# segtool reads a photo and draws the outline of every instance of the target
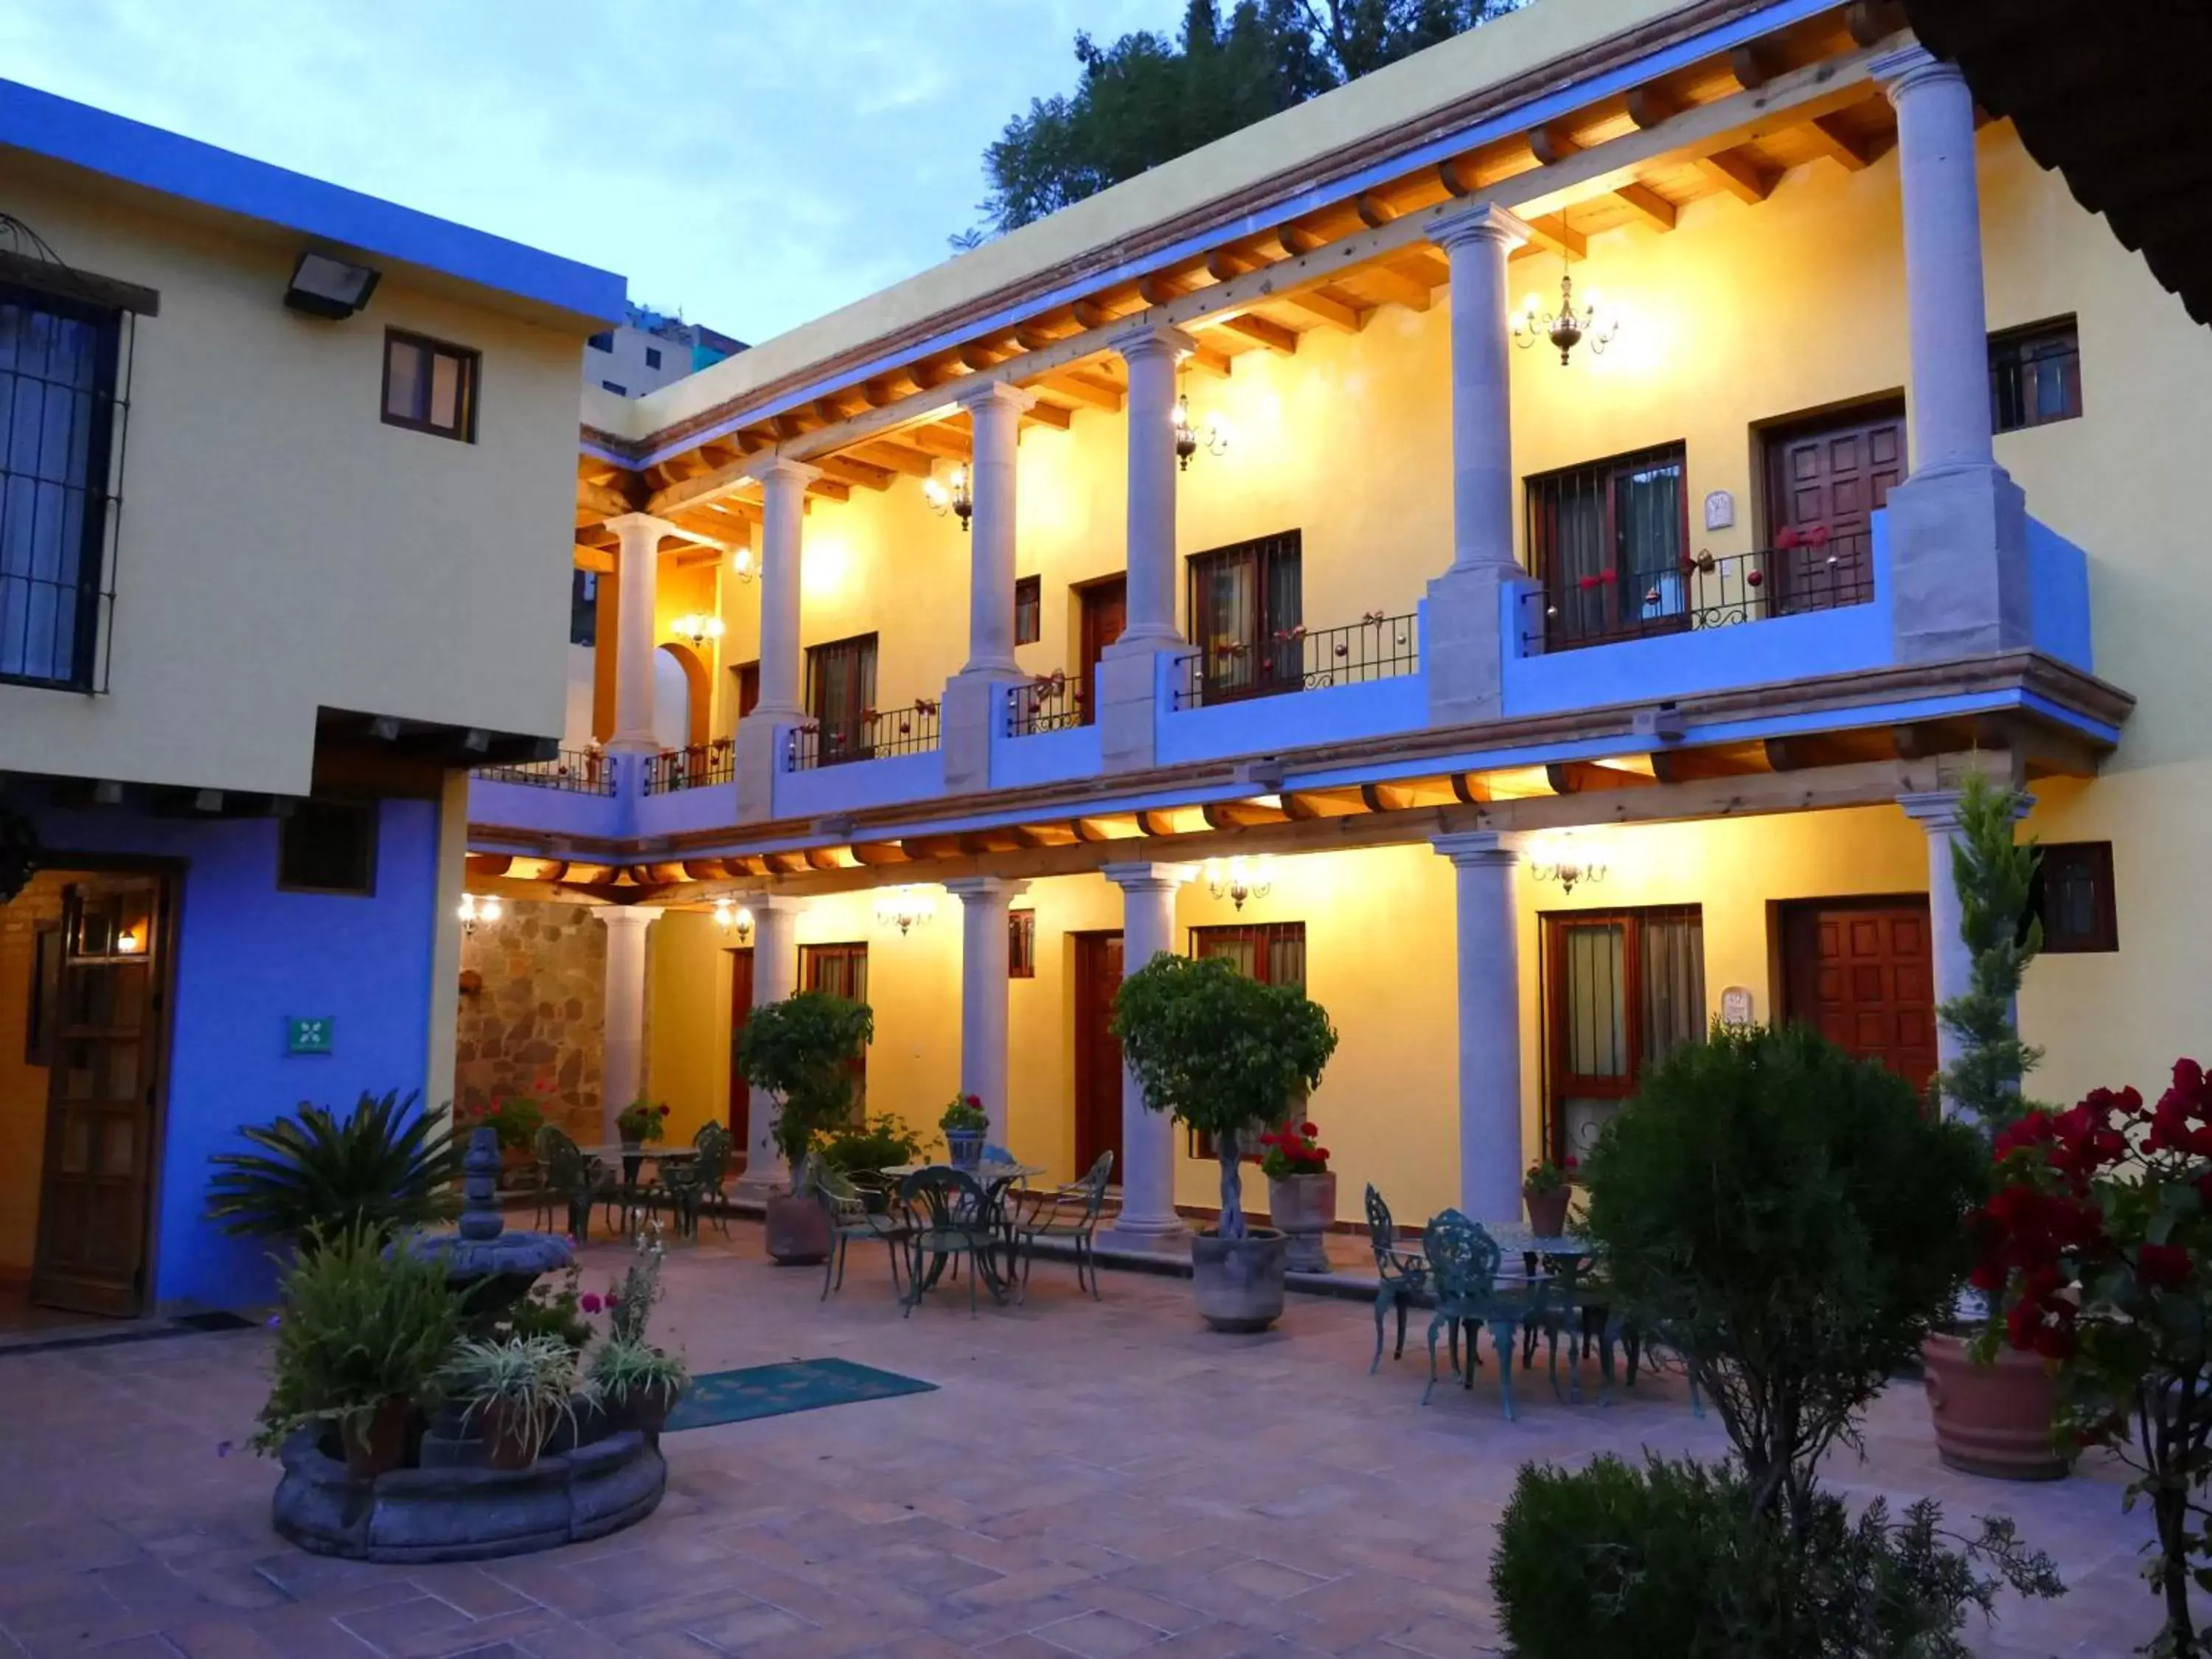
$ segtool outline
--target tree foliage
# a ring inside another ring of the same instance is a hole
[[[872,1036],[872,1012],[867,1006],[822,992],[802,992],[753,1011],[739,1039],[736,1056],[738,1067],[749,1083],[775,1096],[781,1103],[773,1131],[775,1144],[797,1176],[817,1136],[843,1122],[850,1114],[854,1084],[851,1067]]]
[[[1953,1107],[1992,1135],[2032,1109],[2021,1091],[2022,1079],[2040,1061],[2041,1051],[2021,1042],[2013,1013],[2026,969],[2042,947],[2040,921],[2028,915],[2031,887],[2040,858],[2033,843],[2014,840],[2023,797],[1975,772],[1966,781],[1959,802],[1960,832],[1951,846],[1953,881],[1961,908],[1961,936],[1972,957],[1969,988],[1938,1007],[1938,1020],[1961,1044],[1958,1058],[1942,1072],[1936,1085]]]
[[[1011,230],[1525,3],[1525,0],[1237,0],[1224,11],[1219,0],[1189,0],[1178,38],[1152,31],[1134,31],[1103,46],[1079,32],[1073,46],[1081,73],[1074,92],[1032,100],[1026,113],[1015,115],[985,154],[990,191],[981,209],[985,226],[952,239],[957,246],[972,246],[988,234]]]
[[[1244,1237],[1240,1160],[1245,1138],[1280,1121],[1302,1095],[1315,1087],[1338,1039],[1324,1011],[1291,986],[1260,983],[1219,957],[1192,959],[1162,953],[1123,981],[1112,1026],[1149,1109],[1170,1114],[1192,1129],[1212,1137],[1221,1166],[1222,1211],[1218,1231],[1224,1238]]]

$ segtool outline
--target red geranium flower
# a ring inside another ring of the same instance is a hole
[[[2187,1281],[2194,1267],[2187,1250],[2179,1246],[2147,1243],[2139,1247],[2136,1273],[2139,1281],[2150,1289],[2177,1290]]]
[[[1312,1137],[1316,1135],[1318,1132],[1316,1125],[1310,1121],[1305,1121],[1300,1127],[1300,1133],[1306,1137]]]

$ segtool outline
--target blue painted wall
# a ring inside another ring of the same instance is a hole
[[[381,806],[375,896],[368,898],[282,892],[276,886],[277,826],[272,820],[163,820],[116,811],[41,812],[37,818],[51,866],[66,868],[70,853],[154,855],[186,860],[179,909],[165,1136],[152,1232],[157,1305],[247,1306],[270,1297],[276,1273],[263,1243],[226,1237],[202,1217],[210,1155],[238,1147],[236,1127],[282,1116],[304,1100],[348,1109],[363,1090],[423,1090],[436,895],[436,806],[430,802],[394,801]],[[324,1057],[285,1054],[285,1020],[291,1016],[331,1016],[334,1052]],[[443,1103],[451,1082],[441,1081],[431,1104]]]

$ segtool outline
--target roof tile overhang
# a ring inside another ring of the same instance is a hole
[[[2082,207],[2103,215],[2123,245],[2140,252],[2155,278],[2179,297],[2194,319],[2212,325],[2212,6],[2203,0],[1903,0],[1914,30],[1930,52],[1959,63],[1978,101],[1993,116],[2012,119],[2023,146],[2039,164],[2059,172]]]

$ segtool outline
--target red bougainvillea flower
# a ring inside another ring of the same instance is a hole
[[[2176,1245],[2146,1243],[2139,1247],[2136,1265],[2136,1279],[2148,1289],[2177,1290],[2188,1281],[2193,1267],[2188,1250]]]
[[[1310,1138],[1317,1135],[1318,1131],[1316,1124],[1310,1121],[1305,1121],[1300,1127],[1300,1133],[1306,1137]]]
[[[1326,1161],[1331,1156],[1326,1148],[1316,1148],[1311,1155],[1321,1160]]]
[[[581,1297],[580,1304],[583,1312],[588,1315],[596,1315],[602,1311],[605,1304],[601,1297],[594,1293],[586,1293]]]
[[[664,1118],[670,1115],[671,1108],[665,1103],[659,1106],[657,1109],[657,1115]]]

